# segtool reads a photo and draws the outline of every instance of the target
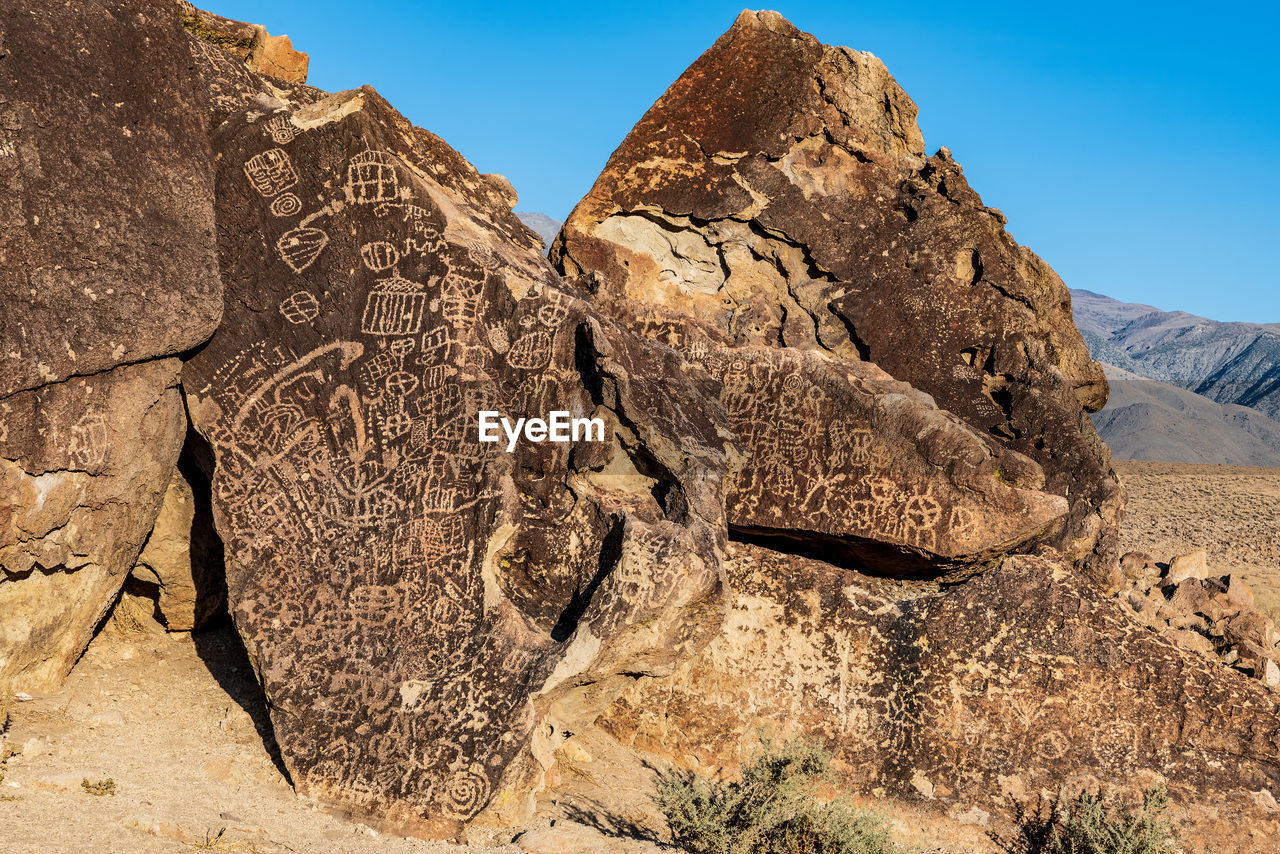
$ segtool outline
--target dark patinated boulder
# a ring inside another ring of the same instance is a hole
[[[263,111],[258,105],[227,118],[216,132],[219,251],[227,292],[225,321],[213,339],[186,365],[184,383],[192,418],[215,452],[214,515],[225,544],[231,610],[264,685],[285,763],[297,788],[408,833],[452,837],[465,822],[519,819],[550,772],[556,741],[591,718],[638,674],[668,672],[720,626],[723,480],[735,456],[716,401],[673,352],[619,328],[563,284],[540,253],[538,239],[514,218],[509,183],[481,174],[438,138],[406,121],[369,88]],[[568,442],[480,442],[479,413],[545,419],[555,410],[602,421],[603,431]]]
[[[170,2],[66,3],[39,0],[0,8],[0,248],[0,545],[0,690],[51,690],[59,685],[117,594],[152,526],[182,442],[185,418],[177,387],[180,355],[211,335],[223,311],[213,231],[213,158],[205,124],[205,89],[191,71],[190,40]]]
[[[1072,321],[1068,291],[1048,265],[1005,233],[1003,214],[983,205],[946,149],[926,158],[914,105],[878,60],[868,54],[823,45],[772,12],[744,12],[726,34],[684,73],[633,128],[589,193],[575,208],[553,246],[552,258],[566,274],[593,272],[614,297],[670,309],[707,322],[737,345],[823,350],[841,358],[874,362],[895,378],[931,395],[939,406],[1043,466],[1046,490],[1070,499],[1070,512],[1052,530],[1048,541],[1085,565],[1100,585],[1116,585],[1115,523],[1123,498],[1106,450],[1085,415],[1106,401],[1107,385]]]
[[[629,327],[680,352],[690,365],[705,373],[745,454],[741,466],[728,474],[726,520],[739,537],[771,542],[887,575],[903,577],[964,577],[1013,549],[1035,541],[1068,513],[1065,499],[1040,491],[1045,479],[1039,464],[979,433],[955,415],[938,409],[930,397],[886,374],[873,363],[838,358],[821,351],[751,345],[737,346],[708,324],[661,309],[643,310],[597,293],[597,300]]]

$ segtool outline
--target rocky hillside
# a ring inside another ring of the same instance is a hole
[[[1262,324],[1215,321],[1181,312],[1165,312],[1149,306],[1125,303],[1087,291],[1073,290],[1072,298],[1076,321],[1095,358],[1144,377],[1179,386],[1221,403],[1252,407],[1273,418],[1280,418],[1280,323]]]
[[[1108,381],[1072,321],[1068,291],[1047,263],[1014,241],[945,148],[927,153],[911,99],[874,55],[823,44],[773,12],[744,12],[638,121],[551,247],[515,216],[516,190],[402,115],[369,86],[331,94],[305,84],[306,60],[282,37],[169,0],[39,1],[0,14],[6,216],[0,236],[4,314],[0,322],[0,700],[58,692],[106,615],[157,615],[171,630],[195,630],[224,600],[269,709],[268,729],[294,791],[393,835],[505,842],[572,809],[660,837],[664,825],[618,801],[618,776],[579,773],[594,755],[732,775],[768,729],[824,741],[849,789],[1008,824],[1065,786],[1085,779],[1119,798],[1166,786],[1188,831],[1217,845],[1245,821],[1264,835],[1280,833],[1270,789],[1280,777],[1280,643],[1237,582],[1206,572],[1161,574],[1155,561],[1119,554],[1124,492],[1088,414],[1105,405]]]
[[[1280,423],[1252,408],[1230,404],[1222,404],[1174,385],[1149,379],[1111,365],[1104,365],[1111,391],[1107,407],[1091,416],[1100,436],[1107,442],[1115,458],[1122,459],[1280,467]]]

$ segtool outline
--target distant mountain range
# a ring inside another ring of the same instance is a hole
[[[1091,417],[1116,458],[1123,459],[1280,467],[1280,325],[1216,321],[1181,312],[1167,312],[1148,305],[1122,302],[1087,290],[1072,289],[1075,320],[1094,358],[1103,363],[1112,389],[1108,406]],[[540,235],[548,249],[562,223],[541,212],[515,211],[521,222]]]
[[[1124,303],[1089,291],[1072,290],[1076,322],[1096,359],[1145,377],[1182,387],[1221,403],[1232,403],[1255,408],[1274,418],[1280,418],[1280,323],[1266,324],[1215,321],[1182,312],[1166,312],[1147,305]]]
[[[1091,418],[1116,458],[1161,461],[1280,467],[1280,423],[1252,408],[1231,404],[1222,404],[1177,386],[1146,378],[1104,363],[1111,389],[1109,404]]]
[[[1075,319],[1095,359],[1104,363],[1113,390],[1107,407],[1092,418],[1117,458],[1269,466],[1280,466],[1280,330],[1280,325],[1215,321],[1181,312],[1166,312],[1147,305],[1126,303],[1085,290],[1072,290]]]
[[[535,232],[542,238],[545,251],[549,251],[551,243],[563,223],[541,212],[514,211],[515,215],[527,227]]]

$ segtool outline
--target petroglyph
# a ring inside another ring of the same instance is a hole
[[[314,296],[306,291],[299,291],[291,295],[280,304],[279,309],[282,315],[292,324],[308,323],[316,319],[320,312],[320,305]]]
[[[193,416],[216,452],[215,500],[225,516],[230,600],[271,695],[278,739],[299,788],[362,810],[394,813],[445,836],[486,807],[500,785],[529,787],[536,779],[503,780],[535,730],[532,694],[606,661],[620,667],[680,626],[649,633],[631,650],[609,650],[618,628],[716,595],[723,436],[708,422],[678,423],[665,409],[702,412],[702,404],[661,408],[649,402],[681,395],[703,399],[692,385],[644,379],[662,373],[631,361],[657,358],[643,341],[592,315],[588,306],[563,292],[541,258],[493,233],[477,240],[476,226],[511,214],[485,210],[406,165],[431,159],[396,151],[367,111],[390,111],[371,96],[366,107],[286,140],[290,147],[244,156],[260,147],[265,126],[245,121],[227,131],[225,161],[244,173],[241,203],[227,200],[220,260],[246,297],[231,292],[222,329],[189,366]],[[572,470],[574,454],[601,466],[608,460],[613,432],[580,372],[595,358],[629,379],[609,401],[647,432],[634,440],[673,495],[689,493],[698,510],[671,522],[650,490]],[[546,426],[555,442],[480,442],[477,413],[491,410],[526,419],[555,410],[565,415],[569,441],[559,442],[560,419]],[[275,250],[293,274],[309,273],[310,287],[249,249],[254,234],[279,232],[281,217],[302,215],[293,199],[306,199],[310,213],[275,239]],[[605,647],[565,659],[579,622]],[[274,142],[286,143],[282,113],[267,124]],[[594,582],[601,594],[583,611],[576,596]],[[431,162],[454,163],[457,156],[441,148]],[[609,359],[582,344],[597,335]],[[617,579],[591,580],[615,564]],[[347,156],[351,138],[368,147]]]
[[[277,248],[282,259],[296,273],[301,273],[313,264],[329,242],[329,235],[319,227],[300,226],[284,233],[277,242]]]
[[[286,192],[276,197],[272,202],[270,206],[271,213],[278,217],[286,217],[298,215],[302,210],[302,205],[301,201],[294,193]]]
[[[283,149],[274,148],[250,158],[244,165],[244,171],[253,187],[264,197],[271,198],[298,184],[298,176],[288,155]]]
[[[292,141],[297,133],[297,129],[287,114],[281,113],[273,116],[264,123],[264,132],[275,142],[282,145]]]

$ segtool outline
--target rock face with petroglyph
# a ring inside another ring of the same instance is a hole
[[[0,473],[0,690],[49,690],[60,684],[119,590],[151,528],[182,440],[185,419],[177,387],[180,354],[212,335],[221,313],[221,288],[215,258],[212,155],[204,124],[204,90],[190,74],[190,42],[169,2],[67,4],[39,1],[0,9],[0,182],[6,202],[0,210]],[[69,43],[76,45],[76,61],[67,62]]]
[[[744,12],[731,29],[685,73],[632,129],[587,197],[574,209],[552,249],[553,260],[568,274],[594,272],[615,296],[663,307],[706,321],[739,345],[826,350],[837,357],[873,361],[895,378],[931,395],[941,407],[1043,466],[1047,491],[1070,498],[1070,513],[1054,526],[1049,541],[1085,564],[1104,587],[1117,581],[1113,523],[1123,499],[1105,448],[1083,414],[1105,403],[1107,384],[1072,322],[1068,292],[1051,269],[1005,233],[1003,215],[984,206],[946,150],[926,158],[913,104],[878,60],[868,54],[825,46],[771,12]]]
[[[720,560],[724,545],[723,478],[736,454],[718,424],[724,413],[673,353],[619,328],[566,288],[538,252],[539,240],[510,213],[515,196],[503,179],[481,175],[437,137],[411,125],[368,88],[271,111],[249,110],[224,122],[215,136],[221,262],[227,287],[226,320],[211,342],[187,364],[184,382],[194,425],[209,439],[216,457],[213,511],[225,543],[230,606],[270,698],[277,738],[296,787],[406,832],[451,837],[466,822],[519,818],[547,774],[560,733],[588,720],[638,674],[668,672],[716,631],[720,613]],[[544,418],[553,409],[604,422],[603,435],[564,443],[520,441],[514,449],[478,440],[478,413]]]
[[[693,767],[730,771],[752,751],[762,731],[822,739],[859,788],[922,796],[948,806],[966,803],[1014,812],[1018,804],[1034,808],[1038,795],[1056,795],[1060,786],[1098,786],[1132,795],[1151,785],[1165,785],[1176,803],[1190,805],[1185,820],[1206,830],[1191,837],[1230,846],[1240,820],[1280,830],[1255,793],[1273,789],[1280,778],[1280,699],[1272,692],[1152,632],[1131,617],[1128,606],[1099,592],[1063,563],[1027,556],[1011,556],[1000,567],[962,584],[940,589],[863,575],[805,558],[732,542],[726,569],[733,599],[722,635],[669,678],[642,680],[602,716],[600,724],[620,741]]]
[[[872,363],[837,358],[819,351],[747,345],[737,346],[711,326],[664,310],[644,310],[601,294],[597,301],[631,328],[680,352],[709,378],[744,454],[743,466],[731,472],[727,484],[727,520],[738,535],[840,560],[891,576],[943,577],[968,575],[1010,550],[1036,540],[1068,512],[1065,499],[1041,491],[1044,474],[1037,463],[979,433],[956,416],[938,409],[928,396],[892,378]]]

